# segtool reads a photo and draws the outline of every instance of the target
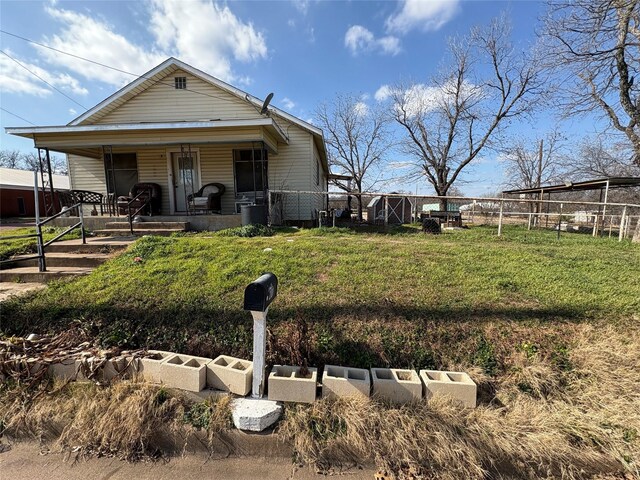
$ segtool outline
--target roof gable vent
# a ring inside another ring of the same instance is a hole
[[[186,77],[175,77],[175,89],[186,89]]]

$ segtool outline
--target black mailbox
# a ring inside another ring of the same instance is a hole
[[[272,273],[265,273],[256,280],[248,285],[245,290],[244,299],[244,310],[251,311],[265,312],[277,295],[277,289],[278,281],[276,276]]]

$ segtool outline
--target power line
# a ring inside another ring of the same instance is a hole
[[[9,111],[2,107],[0,107],[0,111],[1,110],[24,121],[34,126],[35,126],[35,124],[18,115],[14,113]]]
[[[87,108],[65,93],[53,85],[31,70],[23,64],[1,49],[0,52],[12,60],[20,66],[26,70],[34,76],[65,97],[81,107],[86,110]]]
[[[0,29],[0,33],[2,33],[53,51],[62,54],[84,61],[115,71],[138,78],[143,78],[149,80],[153,80],[153,78],[137,74],[111,66],[77,55],[43,44],[22,36]],[[201,95],[226,101],[230,101],[226,98],[186,88],[181,90],[184,90]],[[156,83],[174,88],[174,84],[166,82],[158,81],[156,79]]]

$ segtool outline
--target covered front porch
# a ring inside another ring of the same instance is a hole
[[[147,225],[152,225],[155,230],[167,230],[171,228],[180,231],[173,226],[181,224],[185,226],[184,231],[216,231],[241,226],[241,219],[239,214],[222,215],[212,214],[204,214],[200,215],[177,215],[143,216],[139,217],[140,223],[134,223],[135,231],[145,233]],[[125,218],[121,216],[84,216],[84,223],[87,230],[101,233],[129,228]],[[52,221],[51,225],[62,227],[69,227],[78,221],[77,217],[60,217]]]
[[[15,128],[11,133],[33,139],[36,149],[67,153],[71,190],[94,192],[103,195],[105,208],[101,211],[93,205],[85,205],[83,212],[89,229],[92,222],[97,225],[119,220],[129,212],[122,207],[122,198],[131,197],[138,184],[153,186],[155,207],[142,212],[155,218],[169,216],[175,221],[178,217],[187,217],[193,228],[200,230],[217,229],[221,225],[238,225],[241,205],[266,203],[270,174],[269,170],[277,161],[278,145],[288,144],[289,140],[278,124],[269,117],[251,120],[215,121],[138,124],[114,124],[78,126]],[[216,189],[223,191],[217,203],[207,204],[207,196]],[[215,221],[211,218],[230,216],[228,221]]]

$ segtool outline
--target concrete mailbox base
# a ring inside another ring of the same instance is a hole
[[[316,397],[317,375],[317,368],[308,368],[309,374],[305,377],[300,376],[300,367],[275,365],[271,371],[268,378],[268,400],[290,402],[313,403]]]
[[[176,354],[165,359],[160,365],[160,376],[163,383],[172,388],[176,388],[194,392],[198,392],[204,389],[206,382],[206,365],[212,360],[207,358],[188,356],[189,355]]]
[[[148,350],[147,354],[151,355],[140,359],[140,371],[145,381],[152,383],[161,383],[160,366],[162,362],[175,354],[171,352],[155,350]]]
[[[422,397],[422,384],[418,375],[414,370],[393,369],[379,368],[372,368],[371,370],[373,385],[373,395],[394,404],[399,405],[420,400]]]
[[[469,376],[469,375],[463,372],[436,371],[428,370],[420,370],[420,377],[423,383],[425,396],[427,400],[436,395],[445,395],[467,407],[472,408],[476,407],[477,386]]]
[[[245,396],[251,391],[253,374],[253,363],[249,361],[223,355],[221,355],[207,365],[207,385],[210,387],[230,392],[241,396]]]
[[[261,399],[245,398],[233,400],[231,407],[233,422],[237,429],[256,432],[260,432],[274,425],[279,419],[283,410],[281,405],[274,401]]]
[[[345,367],[326,365],[324,369],[322,380],[322,397],[369,397],[371,384],[369,370]]]

